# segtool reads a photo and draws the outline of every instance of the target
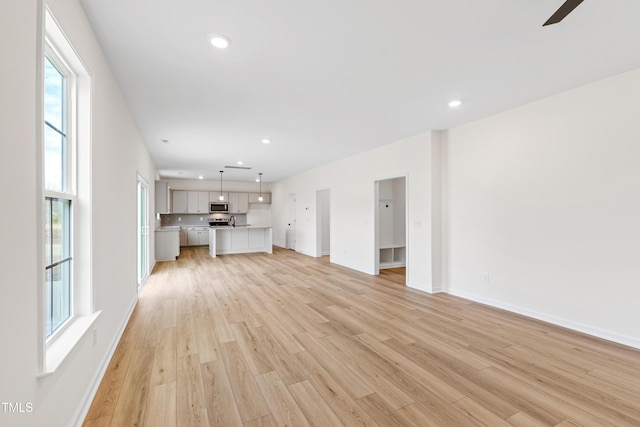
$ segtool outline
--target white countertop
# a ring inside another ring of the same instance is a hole
[[[180,230],[180,226],[162,226],[164,227],[159,227],[154,230],[158,232],[174,231],[178,231]]]
[[[231,226],[212,226],[208,228],[213,229],[221,229],[225,230],[232,229],[261,229],[272,228],[271,226],[267,226],[249,225],[236,225],[235,227]]]

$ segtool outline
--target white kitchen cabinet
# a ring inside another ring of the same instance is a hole
[[[228,202],[229,200],[229,193],[227,192],[221,192],[223,193],[217,192],[209,192],[209,198],[211,202],[216,202],[220,201],[219,198],[220,194],[222,194],[224,199],[223,202]]]
[[[167,227],[167,228],[156,230],[155,237],[155,253],[156,261],[170,261],[175,260],[180,253],[179,236],[179,229],[172,227]]]
[[[170,192],[168,182],[156,181],[155,184],[155,214],[167,214],[171,213],[170,198]]]
[[[187,246],[197,246],[208,245],[208,240],[209,236],[208,232],[208,228],[189,228],[187,231]]]
[[[229,202],[229,214],[244,214],[248,212],[248,206],[249,202],[248,193],[240,193],[230,192],[228,197],[229,199],[228,204]]]
[[[203,214],[209,214],[209,192],[189,191],[187,194],[187,205],[188,213]]]
[[[188,213],[188,204],[187,191],[175,190],[172,193],[172,207],[173,205],[172,213],[176,214],[183,213]]]
[[[248,202],[252,204],[271,204],[271,193],[262,193],[263,201],[259,201],[259,199],[260,193],[248,193],[248,198],[249,198]]]

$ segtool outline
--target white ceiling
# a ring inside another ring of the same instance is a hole
[[[542,28],[542,24],[565,0],[367,0],[81,0],[128,102],[148,149],[163,178],[219,179],[218,170],[241,159],[252,171],[225,171],[224,180],[251,181],[262,171],[264,182],[273,182],[299,172],[430,129],[446,129],[567,89],[640,67],[640,0],[586,0],[560,24]],[[226,50],[217,50],[208,43],[211,32],[229,35],[233,44]],[[455,111],[446,105],[454,97],[464,101]],[[265,136],[273,141],[267,146],[260,142]]]

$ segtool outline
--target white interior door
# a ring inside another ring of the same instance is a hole
[[[296,250],[296,198],[295,194],[289,194],[289,219],[287,229],[286,244],[287,249]]]

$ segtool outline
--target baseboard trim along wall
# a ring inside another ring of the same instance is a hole
[[[92,380],[91,385],[85,397],[79,406],[74,417],[72,418],[74,427],[81,427],[88,412],[104,375],[113,356],[131,316],[137,304],[138,300],[137,295],[129,309],[121,325],[120,326],[115,338],[111,344],[101,363],[100,368]]]
[[[443,292],[462,298],[518,314],[555,325],[620,344],[635,348],[640,349],[640,339],[617,334],[610,331],[604,330],[580,323],[571,321],[510,304],[500,301],[483,297],[473,294],[450,289],[444,289]]]

